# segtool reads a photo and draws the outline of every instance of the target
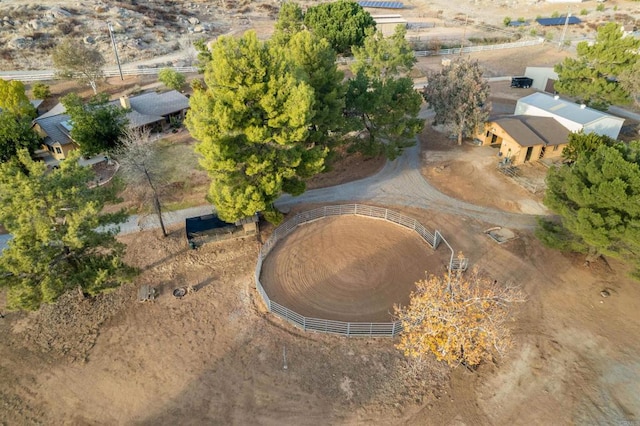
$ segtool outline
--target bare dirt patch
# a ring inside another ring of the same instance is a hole
[[[344,153],[342,150],[338,150],[337,155],[338,157],[332,160],[328,170],[313,177],[307,183],[307,190],[315,189],[333,186],[361,179],[374,174],[380,170],[384,165],[387,160],[383,157],[368,158],[359,153],[349,154]]]
[[[543,192],[542,187],[546,170],[542,165],[529,165],[520,168],[527,172],[528,179],[538,185],[540,189],[537,193],[533,193],[498,170],[497,148],[476,146],[465,143],[460,146],[440,132],[427,125],[419,137],[422,150],[422,174],[433,185],[447,195],[475,204],[507,211],[531,214],[545,214],[549,212],[542,203]]]

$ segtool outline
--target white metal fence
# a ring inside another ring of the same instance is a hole
[[[376,323],[346,322],[315,318],[308,318],[270,299],[260,281],[261,270],[263,261],[278,242],[292,232],[300,225],[331,216],[354,215],[369,217],[391,222],[415,231],[435,250],[443,240],[452,252],[449,268],[453,268],[453,251],[438,230],[432,233],[414,219],[388,209],[358,204],[346,204],[321,207],[308,211],[299,213],[274,230],[271,236],[263,245],[259,254],[255,272],[256,287],[268,309],[277,316],[304,330],[351,336],[393,337],[402,331],[401,322]]]
[[[544,38],[536,38],[536,39],[507,43],[488,45],[481,45],[458,48],[444,49],[424,51],[415,51],[414,53],[416,57],[435,55],[452,55],[464,53],[498,50],[515,48],[538,45],[544,43]]]
[[[16,72],[15,74],[7,73],[0,73],[0,78],[7,80],[18,80],[26,82],[31,81],[45,81],[54,80],[57,78],[54,70],[44,70],[42,71],[34,71]],[[152,68],[148,67],[132,68],[123,68],[122,71],[123,76],[140,75],[154,75],[159,73],[159,71],[165,68],[170,68],[178,72],[185,73],[196,73],[198,68],[189,66],[187,67],[162,67]],[[103,73],[105,77],[113,77],[120,75],[119,69],[105,69]]]

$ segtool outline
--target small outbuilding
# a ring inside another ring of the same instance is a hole
[[[375,22],[377,30],[381,32],[383,35],[388,36],[394,33],[397,26],[401,25],[406,28],[409,22],[399,14],[388,14],[386,15],[371,15]]]
[[[219,241],[223,240],[248,236],[257,234],[259,229],[258,225],[259,219],[257,214],[239,220],[234,223],[229,223],[222,220],[215,214],[205,215],[186,219],[186,236],[190,247],[195,248],[209,242]]]
[[[543,91],[548,93],[555,94],[554,86],[559,77],[552,67],[533,67],[527,66],[524,75],[532,79],[533,81],[532,87],[539,91]]]

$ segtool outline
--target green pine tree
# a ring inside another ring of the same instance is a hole
[[[134,271],[122,262],[124,246],[115,239],[117,229],[109,226],[124,220],[123,214],[102,214],[102,209],[106,201],[114,197],[104,188],[88,188],[93,179],[92,170],[78,165],[78,152],[73,152],[56,170],[47,170],[45,163],[33,161],[25,150],[20,150],[17,158],[0,165],[0,221],[13,236],[8,248],[3,251],[0,257],[0,285],[8,288],[7,306],[12,309],[37,309],[41,304],[54,302],[64,292],[78,287],[85,293],[95,295],[116,287],[129,278]]]
[[[557,91],[577,98],[586,104],[594,108],[605,110],[612,104],[627,104],[630,100],[630,92],[618,82],[618,77],[626,70],[633,68],[639,57],[637,53],[640,48],[640,40],[633,37],[625,37],[619,24],[611,22],[598,28],[596,39],[593,44],[586,41],[580,42],[577,47],[577,58],[567,58],[561,63],[553,67],[558,74],[558,80],[554,86]]]
[[[128,122],[126,115],[127,111],[119,105],[110,104],[106,94],[99,94],[92,97],[88,102],[84,102],[77,94],[71,93],[62,98],[61,102],[65,106],[66,112],[70,117],[72,126],[70,134],[72,139],[78,144],[83,155],[89,156],[112,151],[118,149],[120,142],[126,131]]]
[[[368,156],[383,155],[390,159],[394,159],[401,154],[404,148],[415,144],[415,136],[423,129],[424,120],[417,118],[422,102],[421,96],[414,90],[412,80],[406,76],[410,72],[416,61],[405,37],[406,30],[399,25],[392,37],[384,38],[381,33],[369,30],[368,35],[361,48],[353,47],[355,60],[351,68],[355,75],[348,83],[346,112],[355,130],[365,130],[364,138],[353,139],[352,147]]]
[[[640,141],[634,141],[629,144],[619,143],[612,145],[603,142],[595,149],[586,149],[578,154],[574,163],[550,169],[547,176],[547,189],[543,203],[560,216],[561,223],[543,222],[537,233],[545,243],[555,247],[585,252],[589,254],[588,259],[594,259],[601,255],[606,255],[626,259],[636,264],[636,276],[640,277]]]
[[[310,142],[324,146],[332,147],[343,132],[344,126],[343,114],[345,106],[346,87],[342,82],[344,78],[344,73],[338,70],[336,63],[336,53],[325,39],[320,39],[309,31],[303,30],[293,35],[285,47],[291,60],[305,73],[304,80],[310,85],[314,92],[313,113],[312,126],[308,138]]]
[[[327,39],[335,51],[339,54],[348,54],[353,46],[362,46],[366,37],[366,30],[369,28],[375,28],[376,24],[374,19],[358,3],[348,0],[339,0],[334,2],[322,3],[315,6],[309,7],[304,16],[304,25],[320,38]]]
[[[0,112],[8,112],[20,118],[34,119],[36,115],[36,110],[30,102],[26,94],[26,90],[24,85],[21,81],[15,80],[5,80],[0,78]]]
[[[195,91],[190,100],[191,108],[187,115],[185,122],[193,137],[199,141],[196,149],[202,156],[201,163],[213,180],[208,195],[222,219],[231,222],[262,211],[269,220],[276,222],[282,218],[272,204],[284,192],[299,196],[305,189],[304,179],[323,170],[327,149],[308,140],[314,114],[314,90],[306,81],[306,74],[292,59],[290,53],[282,46],[259,41],[254,31],[250,31],[240,38],[220,37],[212,47],[212,61],[206,68],[204,77],[207,88]]]

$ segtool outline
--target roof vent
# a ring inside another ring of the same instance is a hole
[[[559,95],[554,95],[554,99],[557,100],[559,100]]]
[[[586,107],[586,105],[585,104],[581,104],[580,107],[581,109],[585,109]]]

